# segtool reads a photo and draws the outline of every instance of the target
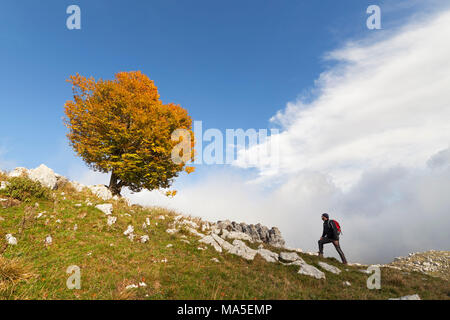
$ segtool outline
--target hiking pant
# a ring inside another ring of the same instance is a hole
[[[335,247],[336,250],[340,256],[341,260],[342,258],[342,263],[346,264],[347,262],[344,254],[339,244],[339,240],[330,239],[326,237],[322,238],[324,239],[318,241],[319,249],[319,254],[323,254],[323,248],[324,244],[332,242]]]

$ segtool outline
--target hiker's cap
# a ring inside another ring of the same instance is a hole
[[[328,219],[329,219],[329,215],[327,213],[323,213],[322,216],[323,217],[327,218]]]

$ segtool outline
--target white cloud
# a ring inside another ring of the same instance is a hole
[[[399,32],[386,39],[373,43],[366,41],[359,43],[352,43],[327,55],[329,59],[337,60],[339,64],[321,75],[317,83],[320,93],[316,100],[308,104],[300,102],[288,104],[286,110],[278,112],[272,119],[282,125],[283,132],[275,138],[280,147],[279,171],[265,171],[266,164],[253,163],[261,170],[261,176],[274,176],[309,170],[328,173],[339,187],[346,189],[355,184],[365,170],[401,165],[409,168],[423,167],[430,154],[447,147],[450,141],[450,41],[450,10],[426,22],[407,25]],[[247,163],[238,159],[235,164],[242,167],[248,167]],[[260,146],[247,152],[255,153]]]

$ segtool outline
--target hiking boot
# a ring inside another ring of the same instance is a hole
[[[323,258],[323,253],[319,252],[318,253],[318,257]]]

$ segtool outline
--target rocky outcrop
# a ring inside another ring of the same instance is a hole
[[[237,223],[233,221],[226,220],[224,221],[218,221],[216,224],[216,228],[219,230],[225,230],[229,232],[238,232],[246,234],[251,237],[253,241],[266,243],[272,246],[277,247],[285,247],[285,242],[278,228],[274,227],[270,229],[260,224],[252,225],[254,224]]]
[[[434,276],[440,277],[447,280],[450,280],[450,251],[441,251],[431,250],[426,252],[414,253],[409,253],[407,257],[399,257],[395,258],[393,262],[384,266],[402,270],[407,271],[415,271],[424,273],[429,275]]]

